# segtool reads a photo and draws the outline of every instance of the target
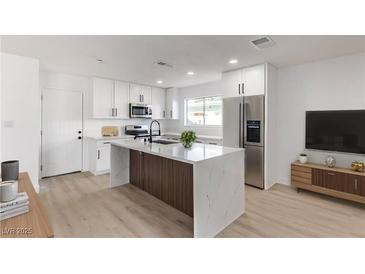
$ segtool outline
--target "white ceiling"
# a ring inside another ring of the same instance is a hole
[[[270,36],[277,44],[271,48],[260,50],[253,47],[248,41],[262,36],[249,36],[245,35],[229,36],[81,36],[2,36],[1,51],[40,59],[41,69],[45,70],[89,76],[95,76],[111,78],[158,86],[156,80],[164,80],[163,87],[182,87],[220,79],[221,72],[266,61],[279,68],[302,63],[365,51],[365,36]],[[173,69],[157,66],[155,61],[164,61],[174,65]],[[238,64],[232,65],[228,64],[228,59],[235,58],[239,60]],[[185,73],[190,70],[195,72],[195,76],[189,76]],[[105,63],[100,64],[95,60],[99,58],[103,59]]]

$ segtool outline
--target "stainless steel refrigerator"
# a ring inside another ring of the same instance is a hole
[[[245,97],[239,97],[223,98],[223,145],[230,147],[240,147],[245,148],[245,168],[245,179],[245,183],[262,189],[264,188],[264,154],[265,146],[264,148],[265,110],[265,96],[247,96]]]

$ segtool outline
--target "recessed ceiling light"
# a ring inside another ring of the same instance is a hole
[[[162,84],[164,82],[161,80],[157,80],[156,83],[158,84]]]
[[[236,59],[231,59],[230,61],[229,59],[229,64],[234,64],[238,63],[238,60]]]
[[[189,71],[188,70],[187,75],[191,75],[190,76],[194,75],[194,72],[193,71]]]

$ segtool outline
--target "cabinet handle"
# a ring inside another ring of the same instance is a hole
[[[170,118],[173,118],[173,113],[171,109],[170,114]]]
[[[244,94],[244,83],[242,83],[241,93]]]
[[[328,172],[327,174],[331,176],[334,176],[336,174]]]
[[[142,102],[141,95],[139,95],[139,102]]]
[[[111,111],[112,111],[111,116],[114,117],[114,108],[112,108]]]
[[[144,102],[144,95],[142,95],[142,102]]]
[[[117,111],[119,109],[115,108],[115,116],[118,116]]]
[[[241,94],[241,84],[238,84],[238,93]]]
[[[163,116],[165,119],[166,114],[165,116],[165,110],[163,110]]]
[[[97,153],[97,158],[99,161],[100,157],[100,150],[98,150]]]
[[[357,190],[358,186],[358,181],[359,180],[355,179],[355,190]]]

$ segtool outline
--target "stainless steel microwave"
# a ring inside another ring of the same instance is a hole
[[[152,106],[150,105],[144,104],[140,104],[130,103],[129,108],[129,113],[130,118],[152,118]]]

